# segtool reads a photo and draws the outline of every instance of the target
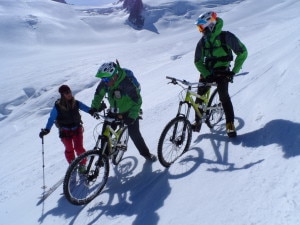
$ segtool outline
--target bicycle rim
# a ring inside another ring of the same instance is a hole
[[[158,158],[160,162],[164,167],[168,167],[178,159],[184,152],[188,151],[191,142],[192,134],[191,125],[189,121],[184,117],[176,117],[167,124],[162,133],[159,140],[158,147]]]
[[[125,127],[119,137],[118,142],[117,140],[116,152],[112,157],[112,162],[114,165],[118,165],[122,159],[124,154],[127,149],[128,142],[129,138],[128,129],[126,126],[126,129]]]
[[[223,119],[224,111],[222,104],[219,98],[219,93],[218,95],[217,89],[215,89],[210,98],[208,103],[208,107],[216,107],[213,109],[209,110],[207,120],[206,118],[206,123],[209,128],[212,128],[217,124]]]
[[[88,203],[94,199],[102,190],[106,184],[109,173],[109,164],[108,160],[106,156],[100,155],[98,150],[92,150],[86,152],[75,159],[70,165],[66,173],[63,190],[65,196],[69,202],[75,205],[83,205]],[[86,163],[87,171],[83,174],[79,173],[78,169],[79,165],[86,159]]]

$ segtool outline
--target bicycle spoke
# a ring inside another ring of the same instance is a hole
[[[73,204],[78,205],[86,204],[96,197],[101,191],[106,183],[108,175],[108,160],[104,156],[100,156],[98,151],[92,150],[94,151],[89,151],[78,157],[70,166],[67,172],[66,177],[64,184],[64,192],[67,199]],[[87,170],[85,173],[81,173],[78,169],[79,165],[83,160],[87,160]]]
[[[182,154],[188,150],[191,140],[192,133],[191,132],[191,126],[189,122],[186,118],[182,117],[177,117],[170,121],[166,126],[161,135],[158,145],[158,156],[159,160],[163,166],[168,167],[178,159]]]
[[[219,99],[219,96],[217,90],[215,90],[212,94],[209,101],[208,106],[210,108],[211,108],[208,113],[208,117],[206,121],[206,125],[207,124],[209,128],[212,128],[217,124],[223,119],[224,111],[224,110],[221,103]]]

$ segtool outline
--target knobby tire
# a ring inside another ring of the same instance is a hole
[[[168,168],[173,163],[184,153],[188,151],[191,141],[192,135],[192,131],[190,122],[184,117],[175,117],[165,126],[159,139],[158,146],[158,158],[160,162],[163,166]]]
[[[205,122],[209,128],[212,128],[218,123],[222,120],[224,114],[224,110],[221,103],[217,89],[215,89],[211,95],[207,106],[210,107],[220,106],[219,107],[218,109],[213,109],[208,111],[207,114],[208,116]]]
[[[108,178],[109,172],[109,163],[108,159],[105,155],[101,155],[99,150],[91,150],[82,154],[73,161],[68,168],[65,177],[63,187],[64,194],[69,202],[75,205],[84,205],[88,203],[93,200],[96,196],[100,194],[106,183]],[[78,168],[83,159],[86,159],[87,172],[83,174],[79,174]]]

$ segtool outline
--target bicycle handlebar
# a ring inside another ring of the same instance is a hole
[[[184,80],[180,80],[180,79],[168,76],[166,76],[166,78],[171,80],[170,84],[171,83],[175,85],[179,83],[177,82],[179,82],[187,86],[197,86],[195,85],[200,86],[214,86],[217,84],[214,82],[208,83],[198,82],[194,82],[192,83],[188,81]]]
[[[118,118],[117,116],[113,116],[113,117],[104,112],[103,115],[99,113],[102,113],[100,112],[95,113],[98,115],[99,119],[101,118],[105,121],[109,122],[110,123],[115,123],[113,122],[118,123],[122,123],[123,119]]]
[[[179,82],[187,86],[191,86],[190,87],[195,85],[200,86],[216,86],[216,82],[208,82],[210,83],[202,82],[194,82],[192,83],[188,81],[184,80],[180,80],[180,79],[168,76],[166,76],[166,78],[171,80],[170,84],[171,83],[175,85]],[[220,76],[225,76],[232,75],[230,71],[218,71],[217,74],[218,72]],[[241,73],[235,74],[234,77],[246,75],[250,72],[243,72]]]

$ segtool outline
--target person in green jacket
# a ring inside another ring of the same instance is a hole
[[[106,94],[108,95],[108,99],[110,106],[110,111],[118,114],[118,116],[123,118],[124,122],[128,125],[128,129],[129,135],[139,152],[145,159],[153,162],[156,161],[156,155],[151,154],[140,132],[139,125],[139,116],[141,108],[142,103],[142,99],[140,93],[140,86],[135,77],[134,76],[132,71],[121,67],[118,62],[108,62],[101,65],[97,72],[96,77],[101,78],[101,81],[97,87],[91,104],[91,108],[89,112],[92,115],[102,110],[101,104],[103,99]]]
[[[200,82],[216,82],[217,84],[218,93],[224,109],[226,120],[226,131],[229,137],[236,137],[236,129],[234,125],[234,112],[232,103],[228,91],[229,82],[232,82],[234,75],[239,72],[243,64],[247,57],[247,50],[245,46],[235,35],[228,31],[222,31],[223,24],[223,20],[217,16],[216,12],[207,12],[199,16],[195,24],[196,24],[199,30],[203,35],[196,47],[194,61],[196,67],[200,74]],[[201,124],[200,119],[196,114],[195,118],[195,122],[192,126],[194,131],[199,132]],[[205,93],[209,89],[206,87],[198,87],[198,94],[201,95]],[[235,58],[233,67],[230,71],[230,62],[233,60],[232,51],[236,54],[236,58]],[[196,102],[201,104],[201,100],[197,98]]]

